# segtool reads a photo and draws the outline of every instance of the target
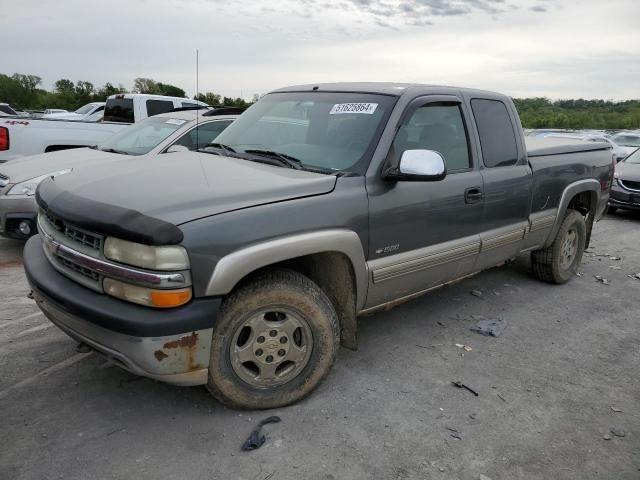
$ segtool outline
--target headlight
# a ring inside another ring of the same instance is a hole
[[[164,290],[150,289],[122,282],[109,278],[103,279],[103,289],[107,294],[117,298],[142,305],[159,308],[171,308],[180,306],[189,302],[192,297],[192,292],[191,288],[186,288],[175,290]]]
[[[71,169],[68,169],[50,173],[33,178],[17,184],[12,187],[7,193],[7,195],[25,195],[32,196],[35,194],[38,184],[44,180],[50,177],[52,178],[61,175],[69,173],[73,170]]]
[[[185,270],[189,268],[189,259],[186,250],[180,246],[151,246],[123,240],[109,236],[104,243],[104,254],[106,258],[129,265],[154,270]]]

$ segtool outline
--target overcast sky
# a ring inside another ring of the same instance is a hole
[[[4,47],[0,59],[0,73],[30,73],[42,76],[45,88],[51,88],[56,79],[87,80],[98,86],[108,81],[131,88],[135,77],[142,76],[177,85],[193,95],[196,88],[195,50],[200,50],[200,90],[247,98],[286,85],[335,81],[396,81],[469,86],[499,91],[517,97],[640,99],[640,0],[271,0],[267,1],[215,0],[33,0],[14,2],[0,0],[0,41]]]

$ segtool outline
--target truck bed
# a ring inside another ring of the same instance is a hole
[[[529,137],[525,137],[527,152],[529,158],[551,155],[555,155],[577,153],[593,151],[606,150],[611,149],[610,145],[604,142],[586,142],[579,140],[561,138]]]
[[[611,148],[609,144],[601,142],[586,142],[570,139],[525,137],[526,145],[533,176],[531,213],[534,214],[559,207],[562,193],[569,184],[583,180],[596,179],[602,187],[611,181],[612,157]],[[604,211],[608,195],[603,195],[602,200],[596,211],[596,219],[600,218]]]

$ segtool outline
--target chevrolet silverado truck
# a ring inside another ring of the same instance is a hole
[[[142,94],[116,94],[107,98],[104,108],[104,116],[102,122],[56,118],[0,118],[0,163],[38,154],[81,147],[89,147],[101,143],[129,125],[158,114],[169,112],[177,108],[205,107],[205,103],[184,98]]]
[[[356,317],[386,308],[494,266],[525,252],[531,255],[533,274],[543,281],[561,284],[575,276],[594,224],[605,212],[613,177],[612,157],[609,145],[594,143],[564,145],[540,140],[527,148],[515,106],[508,96],[478,90],[407,84],[347,83],[288,87],[265,95],[203,150],[158,157],[152,162],[126,161],[43,180],[37,191],[39,233],[25,245],[24,268],[38,305],[49,319],[72,338],[87,345],[133,373],[179,385],[206,385],[213,396],[231,407],[257,409],[278,407],[296,402],[312,392],[329,373],[340,345],[356,349]]]

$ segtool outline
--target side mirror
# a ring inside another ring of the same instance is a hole
[[[385,178],[401,181],[438,181],[444,179],[446,175],[446,168],[444,160],[440,153],[432,150],[407,150],[403,152],[398,168],[389,169],[385,174]]]
[[[166,153],[185,152],[189,151],[190,150],[186,147],[182,145],[174,144],[167,148],[168,149],[164,152]]]

